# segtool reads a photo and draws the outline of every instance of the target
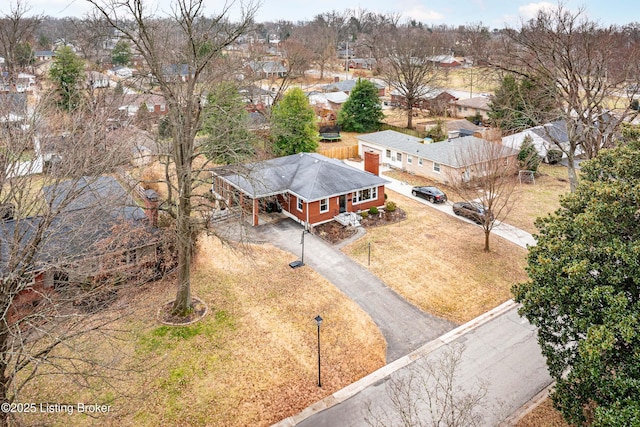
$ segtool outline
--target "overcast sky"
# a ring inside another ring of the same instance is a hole
[[[380,13],[392,12],[401,13],[403,20],[413,19],[428,24],[439,24],[456,25],[481,22],[491,28],[501,28],[507,25],[516,27],[521,19],[531,18],[540,7],[555,7],[557,2],[549,1],[498,0],[262,0],[257,16],[257,22],[274,21],[282,19],[292,21],[311,20],[315,15],[334,10],[341,12],[347,9],[364,9]],[[604,25],[617,24],[623,25],[635,21],[640,21],[640,14],[637,1],[625,0],[564,0],[566,8],[574,11],[581,7],[585,7],[589,18],[597,21]],[[22,0],[30,6],[33,13],[41,13],[54,17],[76,16],[80,17],[91,8],[87,0]],[[223,2],[219,0],[206,0],[210,11],[219,10]],[[171,0],[152,0],[148,2],[159,6],[161,10],[167,10]],[[9,3],[16,0],[0,0],[0,11],[6,14],[9,9]]]

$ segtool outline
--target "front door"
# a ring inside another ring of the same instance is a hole
[[[346,211],[346,195],[343,195],[339,196],[339,213],[342,213]]]

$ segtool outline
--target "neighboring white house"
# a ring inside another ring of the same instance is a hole
[[[486,169],[486,163],[499,159],[504,159],[505,165],[515,160],[519,151],[473,136],[467,136],[434,143],[425,143],[422,139],[391,130],[384,131],[358,136],[358,153],[362,158],[367,151],[378,155],[380,163],[386,164],[392,167],[444,183],[450,182],[453,177],[462,176],[465,181],[483,174]]]
[[[524,140],[527,136],[531,137],[532,142],[536,150],[541,158],[546,159],[549,149],[558,149],[558,144],[564,145],[568,144],[568,137],[565,121],[557,121],[555,122],[530,128],[518,133],[511,135],[502,138],[502,144],[513,149],[519,150]],[[576,154],[579,154],[583,151],[577,151]]]

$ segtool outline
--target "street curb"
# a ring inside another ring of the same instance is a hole
[[[354,396],[368,387],[377,383],[395,372],[428,355],[437,349],[454,341],[463,335],[477,328],[515,308],[517,305],[512,299],[497,307],[425,344],[416,350],[388,364],[368,375],[304,409],[299,413],[284,419],[272,425],[272,427],[292,427],[315,414],[339,404]]]

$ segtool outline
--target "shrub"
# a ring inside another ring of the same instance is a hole
[[[368,216],[368,212],[366,211],[364,211],[360,213],[361,217],[364,219],[366,219]]]
[[[560,162],[563,156],[563,154],[561,150],[555,149],[549,149],[547,153],[547,159],[548,163],[552,165]]]
[[[387,201],[385,205],[385,210],[388,212],[393,212],[396,210],[396,206],[395,202],[391,201]]]
[[[378,208],[374,206],[374,207],[369,208],[369,211],[368,211],[370,215],[374,215],[379,213],[379,212]]]
[[[523,139],[518,156],[519,164],[521,170],[529,170],[534,172],[537,172],[540,162],[540,158],[536,149],[533,143],[533,140],[531,136],[528,135]]]

